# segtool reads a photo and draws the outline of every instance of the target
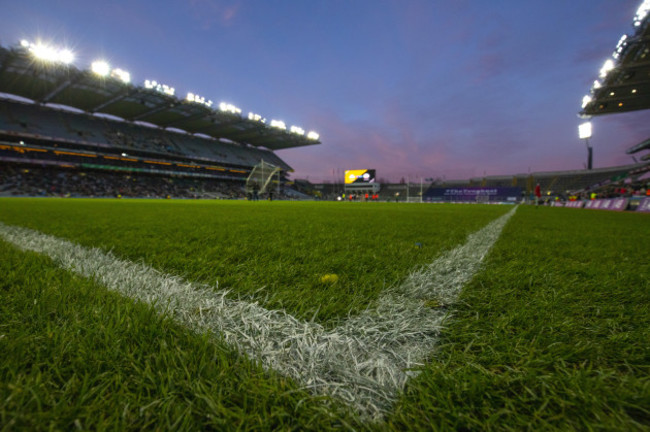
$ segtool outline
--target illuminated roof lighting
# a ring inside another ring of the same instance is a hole
[[[318,140],[319,138],[319,134],[313,131],[311,131],[307,134],[307,138],[313,140]]]
[[[619,40],[619,41],[613,54],[614,59],[618,59],[623,51],[625,47],[628,36],[624,34]]]
[[[634,26],[636,27],[640,26],[650,11],[650,0],[644,0],[643,2],[638,9],[634,18]]]
[[[208,107],[211,107],[213,103],[211,100],[206,100],[205,98],[193,93],[189,92],[188,91],[186,98],[187,101],[204,105]]]
[[[59,52],[59,57],[60,61],[66,64],[71,64],[74,60],[75,57],[71,50],[65,49]]]
[[[97,60],[99,61],[94,61],[91,65],[91,71],[100,76],[105,77],[109,75],[110,71],[110,66],[107,62],[102,60]]]
[[[266,123],[266,119],[261,116],[261,115],[253,113],[254,112],[249,112],[248,117],[249,120],[256,121],[263,123]]]
[[[148,89],[152,89],[158,92],[172,96],[174,96],[175,92],[175,88],[156,82],[158,81],[152,80],[145,80],[144,86]]]
[[[586,95],[585,95],[582,100],[582,108],[584,109],[588,104],[592,102],[592,98],[590,96]]]
[[[586,122],[579,125],[579,138],[582,139],[587,139],[591,137],[592,135],[592,126],[591,122]]]
[[[130,73],[121,69],[117,68],[111,72],[111,76],[120,80],[125,83],[130,83]]]
[[[611,59],[607,59],[604,64],[600,70],[600,76],[601,78],[605,78],[610,71],[614,69],[615,65],[613,60]]]
[[[30,51],[34,57],[40,60],[51,62],[56,62],[65,64],[69,64],[73,62],[75,57],[72,51],[68,49],[58,49],[44,44],[40,42],[33,44],[26,40],[22,40],[20,45]]]
[[[284,130],[286,130],[286,126],[284,122],[279,120],[271,120],[270,126],[273,127]]]
[[[52,61],[56,61],[58,56],[55,49],[45,45],[38,43],[39,44],[30,45],[29,49],[36,58],[43,60]]]
[[[241,114],[242,110],[237,107],[231,104],[223,102],[222,101],[219,105],[219,109],[224,112],[229,112],[235,114]]]
[[[601,81],[595,80],[593,84],[593,89],[598,89],[602,87],[602,84],[599,82]]]
[[[290,128],[290,132],[300,135],[304,135],[305,133],[304,129],[301,128],[297,126],[291,126]]]

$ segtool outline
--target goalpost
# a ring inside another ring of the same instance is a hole
[[[256,197],[269,191],[272,191],[272,185],[274,176],[276,176],[277,188],[276,192],[279,194],[281,170],[280,168],[276,166],[261,160],[261,162],[253,167],[246,181],[246,193],[250,196]]]

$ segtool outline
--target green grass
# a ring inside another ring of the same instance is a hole
[[[322,397],[313,396],[282,377],[266,371],[208,335],[192,334],[169,319],[157,316],[152,307],[136,303],[112,293],[88,280],[78,278],[53,266],[49,259],[30,253],[21,252],[0,241],[0,352],[0,430],[199,430],[316,430],[353,427],[357,421],[336,402],[325,405]]]
[[[26,199],[22,200],[0,200],[0,221],[28,227],[69,239],[84,245],[111,250],[121,257],[144,262],[166,273],[180,275],[189,280],[202,282],[232,291],[232,295],[253,295],[268,308],[285,309],[300,319],[311,319],[317,314],[317,320],[331,326],[335,319],[363,309],[387,287],[399,283],[417,266],[429,263],[442,251],[450,249],[462,242],[467,236],[508,209],[496,206],[473,207],[461,212],[454,206],[426,206],[389,204],[254,202],[99,200]],[[340,277],[336,284],[321,283],[322,275],[334,273]],[[422,248],[415,247],[415,242],[423,244]]]
[[[421,375],[413,380],[383,424],[364,424],[338,402],[305,393],[294,383],[260,367],[208,335],[194,335],[168,319],[154,314],[152,308],[120,297],[91,282],[54,267],[49,259],[0,243],[0,429],[39,429],[312,430],[368,429],[385,430],[650,430],[650,269],[647,247],[650,236],[649,215],[570,209],[520,207],[485,262],[485,269],[465,288],[437,348]],[[0,200],[0,222],[18,224],[108,250],[121,257],[143,261],[164,271],[234,290],[232,295],[255,293],[269,307],[282,307],[304,319],[321,307],[318,318],[325,324],[370,305],[384,287],[399,283],[413,267],[428,262],[510,208],[495,206],[476,206],[310,203],[248,203],[74,200]],[[342,280],[334,286],[319,283],[320,274],[338,273]],[[423,242],[422,250],[412,247],[415,241]]]
[[[424,374],[412,382],[390,421],[398,428],[423,428],[489,430],[650,430],[650,265],[648,259],[648,241],[650,237],[650,218],[646,215],[560,209],[522,207],[506,228],[490,257],[485,271],[466,287],[439,349]]]

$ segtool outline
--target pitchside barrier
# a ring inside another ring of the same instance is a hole
[[[630,200],[627,198],[615,198],[611,199],[601,199],[586,201],[570,201],[565,203],[554,201],[551,206],[558,207],[565,207],[578,208],[595,209],[615,211],[623,211],[627,209]],[[641,199],[637,208],[636,209],[637,212],[650,212],[650,197]]]
[[[648,198],[643,198],[640,202],[638,206],[636,211],[639,212],[650,212],[650,197]]]

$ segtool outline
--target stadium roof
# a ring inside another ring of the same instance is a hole
[[[624,34],[619,41],[611,58],[606,61],[600,72],[599,78],[594,82],[589,95],[584,97],[580,115],[586,117],[604,114],[625,112],[650,108],[650,0],[645,0],[639,8],[633,22],[635,32],[630,36]]]
[[[643,150],[650,149],[650,139],[646,139],[640,143],[631,147],[626,150],[626,154],[633,154]]]
[[[198,133],[275,150],[317,144],[321,143],[315,133],[305,135],[302,129],[293,127],[289,130],[266,124],[260,116],[251,114],[245,119],[234,106],[223,106],[218,109],[211,109],[212,103],[193,95],[196,100],[182,99],[174,96],[167,86],[151,85],[139,86],[131,84],[127,73],[118,69],[103,76],[92,70],[82,70],[72,65],[70,61],[42,61],[35,58],[34,45],[23,40],[22,45],[8,49],[0,46],[0,92],[29,99],[41,104],[59,104],[82,110],[89,113],[100,113],[119,117],[129,121],[142,121],[164,128],[181,129],[193,134]],[[62,51],[64,56],[72,60],[70,52]],[[101,63],[98,68],[105,67],[109,66]]]

